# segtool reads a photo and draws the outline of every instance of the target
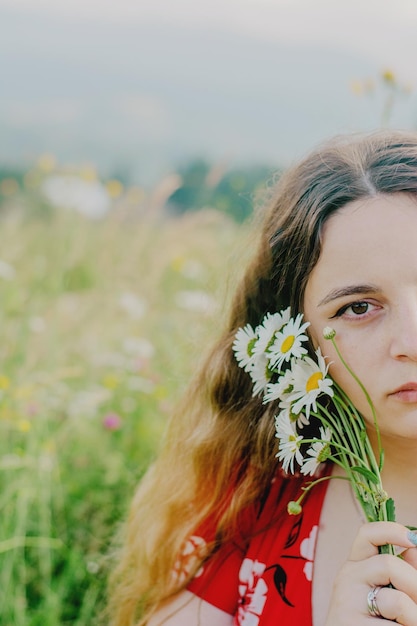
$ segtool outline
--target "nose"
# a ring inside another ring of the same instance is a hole
[[[417,361],[417,299],[407,306],[397,306],[393,318],[393,324],[390,349],[391,355],[394,359]]]

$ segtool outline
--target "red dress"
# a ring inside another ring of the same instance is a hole
[[[202,567],[187,588],[202,599],[233,616],[233,626],[274,626],[287,625],[312,626],[312,604],[311,599],[314,556],[321,509],[328,482],[324,481],[315,486],[304,500],[302,514],[290,517],[282,506],[301,493],[299,489],[302,483],[297,479],[286,479],[278,476],[274,480],[265,502],[255,510],[246,513],[237,539],[226,544]],[[207,528],[189,539],[183,558],[192,557],[192,553],[212,538]],[[295,480],[297,484],[296,493],[290,484]],[[281,512],[277,518],[278,503]]]

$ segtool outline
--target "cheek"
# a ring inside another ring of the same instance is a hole
[[[332,345],[329,346],[329,342],[321,346],[322,352],[329,358],[325,360],[330,363],[329,372],[332,377],[348,396],[351,401],[358,410],[366,417],[372,417],[368,402],[362,388],[340,360]],[[359,355],[352,348],[349,352],[345,350],[341,351],[346,362],[351,369],[355,374],[372,398],[374,389],[373,384],[372,373],[375,369],[368,363],[364,362],[363,353]]]

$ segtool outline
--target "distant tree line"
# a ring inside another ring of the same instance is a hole
[[[178,169],[178,184],[173,192],[168,191],[169,195],[166,201],[166,211],[171,215],[181,215],[187,212],[196,211],[207,208],[212,208],[229,216],[237,222],[242,222],[250,216],[262,193],[269,186],[272,177],[280,173],[265,165],[250,165],[238,167],[231,167],[226,163],[217,163],[213,164],[203,159],[195,159],[188,162]],[[24,170],[0,165],[0,205],[19,192],[29,191],[34,202],[35,196],[41,207],[41,214],[45,213],[46,202],[39,192],[39,184],[44,174],[37,176],[36,185],[30,185],[31,179]],[[123,178],[122,173],[118,172],[118,181]],[[54,207],[50,206],[47,213],[53,211]],[[127,181],[124,188],[128,188]]]
[[[188,211],[195,211],[205,208],[213,208],[228,215],[237,221],[242,222],[252,214],[256,196],[276,172],[269,167],[263,165],[229,168],[225,165],[219,164],[212,165],[200,158],[189,162],[178,171],[182,182],[168,199],[167,208],[171,214],[182,214]]]

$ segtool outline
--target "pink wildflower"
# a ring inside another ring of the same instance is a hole
[[[111,431],[116,431],[120,429],[122,425],[122,420],[120,416],[118,414],[114,413],[109,413],[103,417],[102,424],[105,429]]]

